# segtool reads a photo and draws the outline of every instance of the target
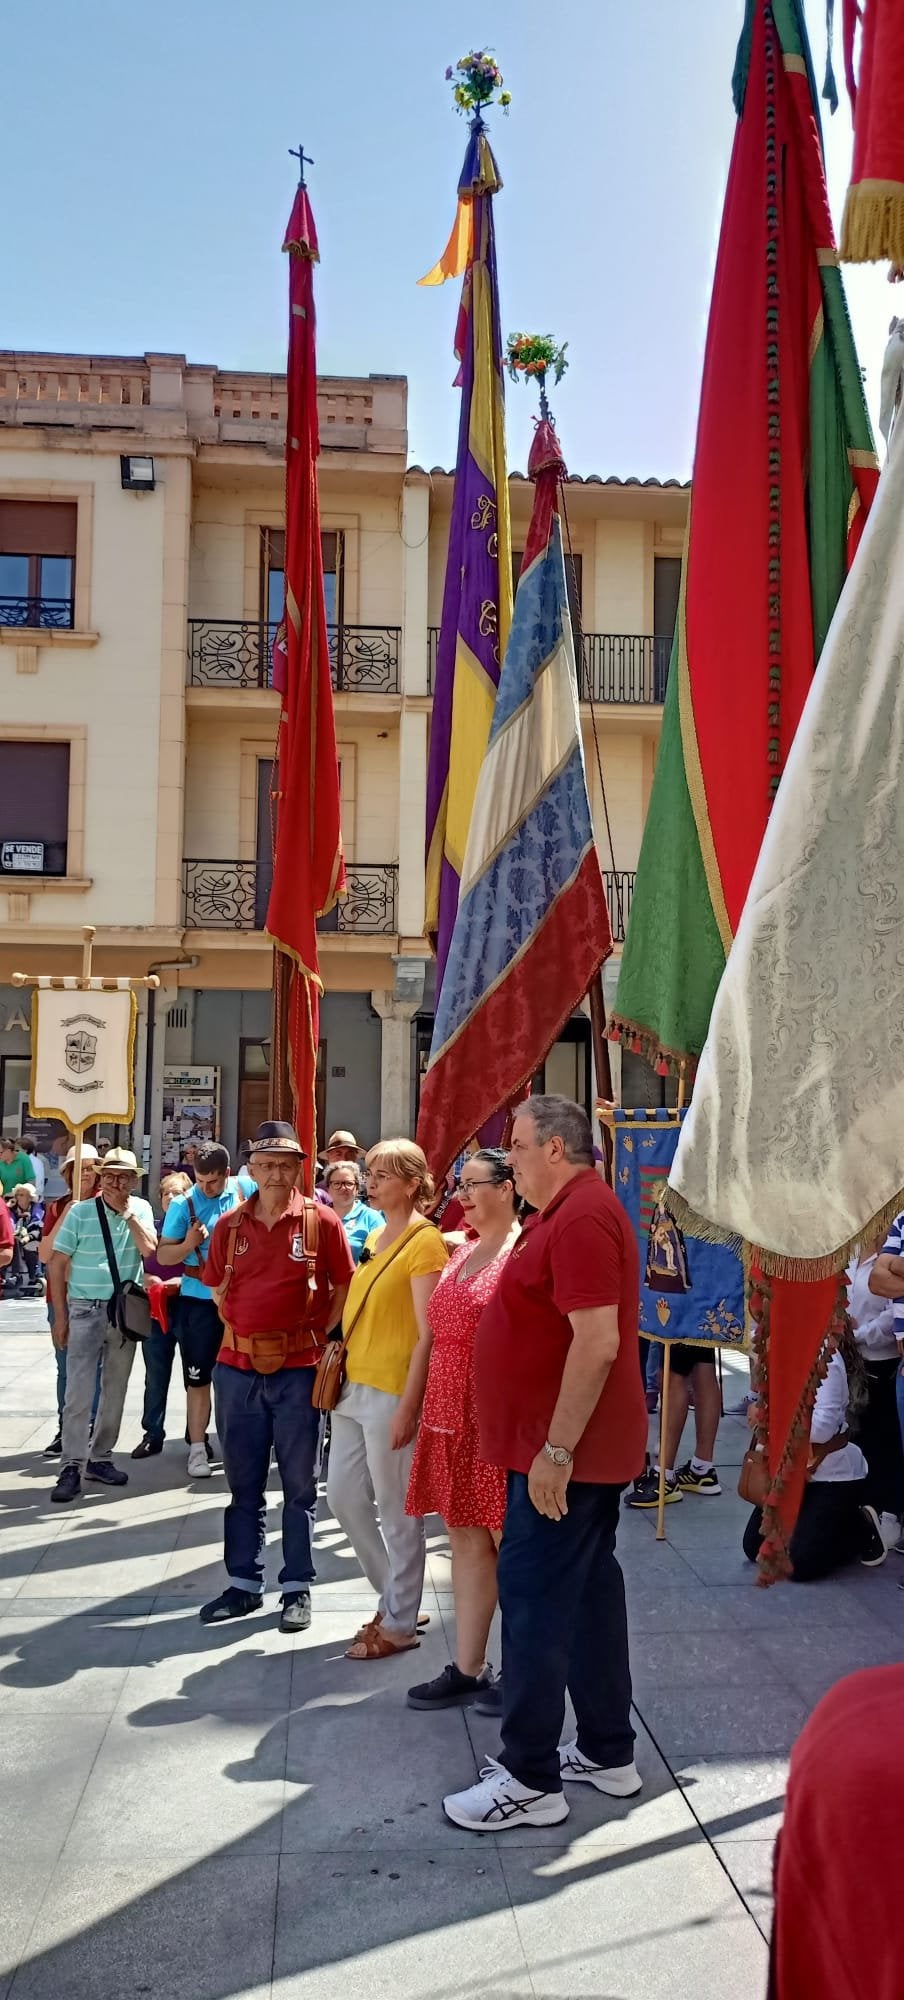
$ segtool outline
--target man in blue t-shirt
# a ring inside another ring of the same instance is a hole
[[[206,1438],[210,1421],[212,1372],[222,1340],[222,1323],[210,1288],[205,1284],[203,1275],[212,1232],[218,1220],[242,1203],[242,1188],[230,1174],[230,1156],[225,1146],[209,1143],[197,1148],[194,1164],[195,1185],[187,1194],[173,1200],[166,1214],[157,1252],[160,1266],[185,1265],[174,1317],[176,1337],[181,1352],[187,1403],[189,1449],[188,1478],[210,1477],[210,1449]]]

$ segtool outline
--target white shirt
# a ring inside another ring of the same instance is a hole
[[[896,1358],[898,1350],[894,1326],[894,1305],[892,1301],[875,1296],[869,1291],[869,1281],[878,1252],[860,1261],[856,1255],[847,1267],[849,1313],[855,1329],[855,1338],[866,1359],[879,1360]]]
[[[36,1189],[37,1201],[43,1201],[46,1178],[46,1170],[44,1162],[40,1155],[30,1155],[30,1178]]]
[[[826,1376],[817,1389],[811,1423],[810,1438],[813,1444],[826,1443],[842,1429],[847,1429],[849,1396],[847,1373],[841,1355],[835,1352],[830,1359]],[[868,1469],[864,1454],[856,1444],[849,1442],[846,1446],[826,1455],[812,1476],[813,1483],[859,1480],[865,1477]]]

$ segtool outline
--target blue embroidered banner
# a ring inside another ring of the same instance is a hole
[[[635,1228],[640,1255],[641,1275],[639,1327],[642,1335],[659,1340],[681,1340],[732,1347],[745,1346],[744,1279],[740,1255],[723,1245],[709,1243],[681,1231],[660,1200],[676,1149],[683,1113],[665,1109],[633,1113],[617,1110],[612,1114],[615,1189]]]

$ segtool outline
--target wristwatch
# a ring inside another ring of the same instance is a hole
[[[543,1453],[556,1467],[563,1468],[573,1464],[573,1453],[563,1447],[555,1447],[547,1440],[543,1446]]]

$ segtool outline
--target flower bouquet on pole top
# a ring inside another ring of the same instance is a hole
[[[455,66],[449,65],[444,73],[447,81],[454,81],[454,99],[460,114],[468,116],[479,115],[486,106],[496,101],[506,114],[512,101],[511,93],[505,90],[503,75],[490,50],[476,50],[462,57]]]
[[[540,413],[542,422],[550,419],[546,389],[546,377],[551,370],[556,384],[560,382],[568,364],[566,358],[567,342],[558,347],[551,335],[535,335],[521,332],[509,336],[506,348],[506,364],[510,379],[514,382],[521,376],[534,378],[538,381],[540,393]]]

